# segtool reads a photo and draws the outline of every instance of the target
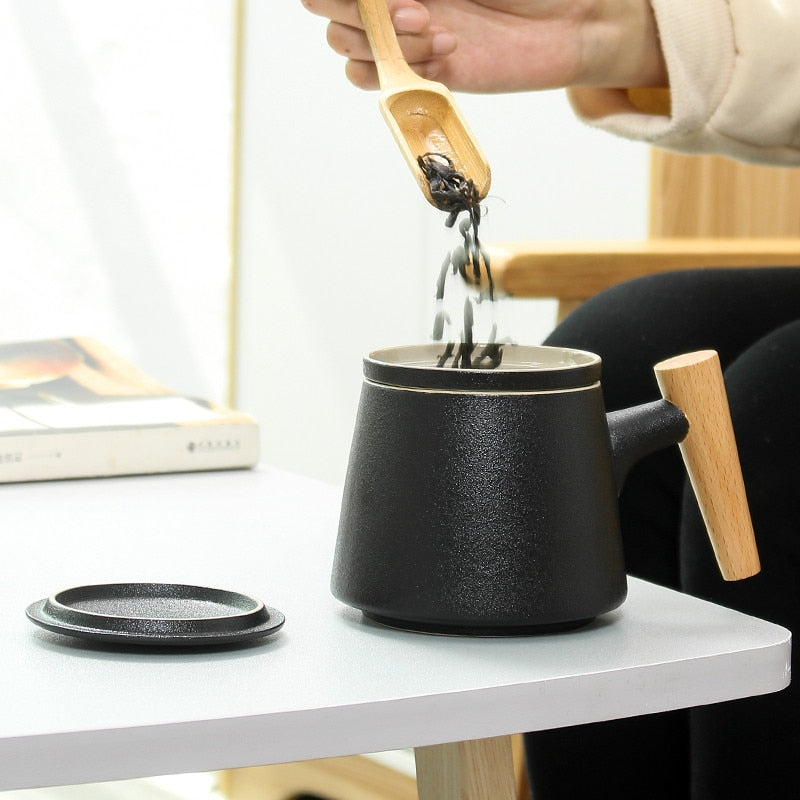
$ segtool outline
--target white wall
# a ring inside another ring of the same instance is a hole
[[[263,427],[264,460],[327,480],[342,480],[361,381],[361,356],[379,346],[427,341],[433,317],[433,286],[444,255],[455,244],[454,233],[443,228],[443,216],[424,201],[377,109],[377,95],[354,90],[343,77],[343,61],[326,48],[323,20],[309,15],[298,0],[247,0],[245,14],[243,164],[241,195],[238,404],[256,414]],[[459,102],[491,162],[494,183],[481,229],[483,240],[632,238],[646,235],[647,155],[645,149],[581,126],[573,119],[562,93],[491,97],[459,96]],[[549,301],[505,301],[498,310],[500,333],[531,344],[540,341],[553,324],[554,304]]]
[[[220,400],[226,397],[228,347],[229,227],[232,72],[232,2],[199,0],[0,0],[0,339],[5,341],[80,334],[97,336],[175,389]]]
[[[4,340],[78,334],[99,336],[160,379],[183,391],[223,400],[227,387],[233,0],[0,0],[0,336]],[[343,77],[343,63],[324,44],[324,21],[307,13],[298,0],[246,0],[244,111],[242,142],[238,404],[260,418],[266,461],[333,481],[343,476],[360,386],[362,355],[379,346],[427,340],[433,317],[433,287],[440,263],[458,236],[443,227],[443,216],[424,201],[378,111],[376,94],[354,90]],[[560,92],[525,96],[458,98],[490,159],[495,179],[481,231],[485,241],[531,238],[591,239],[644,236],[646,204],[646,150],[583,127],[574,120]],[[550,301],[504,302],[497,311],[500,333],[527,342],[538,342],[552,325],[554,310]]]

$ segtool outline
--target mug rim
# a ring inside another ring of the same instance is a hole
[[[502,344],[503,358],[499,366],[493,369],[436,366],[446,344],[440,342],[418,345],[404,345],[373,350],[363,361],[364,377],[373,382],[390,386],[422,389],[491,391],[547,391],[583,388],[596,384],[600,379],[601,357],[586,350],[542,345]]]

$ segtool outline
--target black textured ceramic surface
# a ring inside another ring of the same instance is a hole
[[[284,622],[283,614],[244,594],[219,589],[181,584],[147,583],[116,583],[76,587],[62,591],[30,605],[26,613],[32,622],[50,631],[85,639],[129,644],[171,646],[192,646],[236,643],[270,635],[280,629]]]
[[[621,604],[627,594],[608,430],[599,386],[583,390],[535,394],[420,391],[393,388],[364,382],[344,492],[331,589],[337,598],[379,619],[414,628],[475,633],[513,633],[584,622]]]

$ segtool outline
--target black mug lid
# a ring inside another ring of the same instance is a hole
[[[445,351],[445,343],[432,344],[402,346],[375,350],[364,359],[364,375],[367,380],[389,386],[448,391],[553,391],[585,388],[600,381],[601,360],[598,355],[586,351],[557,347],[502,344],[502,360],[495,369],[452,367],[452,357],[445,366],[436,366]],[[476,351],[483,347],[478,343]]]

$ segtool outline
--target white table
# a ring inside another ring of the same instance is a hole
[[[382,628],[337,602],[329,593],[329,573],[337,526],[339,490],[268,469],[259,470],[0,486],[3,532],[4,572],[0,585],[0,789],[67,784],[265,764],[414,747],[421,756],[420,795],[445,799],[445,790],[421,786],[455,750],[429,745],[488,739],[493,747],[515,733],[705,704],[780,690],[789,682],[790,634],[783,628],[633,579],[624,606],[580,631],[535,637],[483,639],[433,636]],[[257,645],[211,652],[135,652],[82,643],[41,630],[25,619],[25,606],[64,587],[118,581],[184,582],[232,589],[254,595],[287,614],[284,630]],[[499,788],[492,797],[512,796]]]

